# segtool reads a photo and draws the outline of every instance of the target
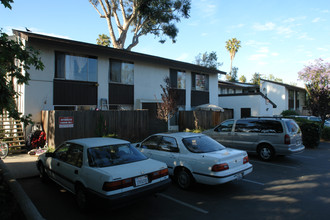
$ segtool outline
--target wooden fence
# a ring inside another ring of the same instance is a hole
[[[179,131],[182,131],[188,128],[189,129],[193,129],[197,128],[206,129],[214,128],[215,126],[219,124],[223,121],[228,119],[233,118],[233,111],[231,110],[225,110],[224,112],[206,111],[180,111],[179,114]]]
[[[57,146],[64,141],[71,139],[80,138],[95,137],[110,134],[116,134],[118,138],[130,140],[139,140],[148,136],[148,110],[122,111],[113,111],[42,111],[42,120],[43,128],[47,135],[47,140],[50,147],[54,147]]]

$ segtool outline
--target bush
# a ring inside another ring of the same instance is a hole
[[[322,130],[321,134],[321,138],[327,141],[329,141],[330,139],[330,127],[324,127]]]
[[[297,120],[296,120],[302,132],[302,137],[304,146],[307,148],[315,148],[319,145],[320,141],[320,137],[321,133],[320,124],[303,119],[299,119]]]
[[[296,111],[292,110],[285,110],[283,111],[282,111],[281,115],[284,117],[286,117],[294,115],[299,115]]]

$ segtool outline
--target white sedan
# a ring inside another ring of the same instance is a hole
[[[169,174],[174,176],[179,186],[184,189],[189,188],[195,181],[200,183],[212,185],[220,184],[239,179],[252,172],[253,167],[249,162],[248,154],[244,151],[228,148],[227,148],[211,138],[202,134],[186,133],[180,133],[162,134],[156,134],[149,137],[136,146],[145,155],[153,159],[165,162],[169,169]]]
[[[46,153],[39,156],[37,164],[40,173],[40,177],[44,180],[51,179],[76,195],[77,204],[80,209],[86,209],[91,198],[100,197],[105,199],[114,205],[121,204],[136,198],[162,191],[168,187],[170,183],[167,166],[162,162],[147,158],[128,142],[123,140],[110,138],[88,138],[67,141],[58,147],[54,153]]]

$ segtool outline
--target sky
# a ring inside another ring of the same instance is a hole
[[[226,72],[230,72],[230,56],[225,47],[226,41],[232,38],[236,38],[241,41],[241,47],[237,53],[233,62],[233,66],[238,68],[238,78],[243,74],[249,83],[254,73],[259,73],[266,77],[271,74],[289,84],[294,83],[299,86],[303,86],[303,82],[298,79],[298,72],[316,59],[321,58],[330,63],[330,0],[324,0],[192,0],[190,15],[189,19],[182,19],[177,25],[179,32],[175,43],[168,39],[164,44],[159,43],[159,38],[149,35],[140,38],[140,43],[132,51],[193,63],[196,56],[200,53],[216,51],[218,57],[218,61],[224,64],[217,69]],[[0,5],[0,26],[7,34],[12,34],[11,29],[25,30],[25,26],[33,32],[95,44],[99,34],[108,34],[106,20],[101,18],[88,0],[59,0],[55,1],[35,0],[14,0],[11,10]]]

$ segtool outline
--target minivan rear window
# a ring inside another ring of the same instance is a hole
[[[288,132],[291,133],[299,133],[300,131],[300,129],[296,122],[293,120],[286,120],[285,123],[288,129]]]

